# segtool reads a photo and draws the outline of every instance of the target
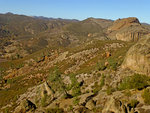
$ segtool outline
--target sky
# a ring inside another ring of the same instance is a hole
[[[41,16],[57,18],[74,19],[82,20],[87,18],[89,17],[100,18],[111,19],[115,20],[119,18],[134,17],[138,17],[141,22],[145,22],[150,24],[150,0],[0,0],[0,13],[4,13],[11,12],[17,14],[22,14],[30,16]]]

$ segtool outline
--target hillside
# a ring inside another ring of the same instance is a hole
[[[22,15],[17,15],[9,13],[7,14],[1,14],[0,17],[0,25],[2,30],[1,31],[1,48],[4,48],[0,51],[4,51],[2,57],[10,59],[11,57],[15,57],[18,52],[18,54],[22,53],[22,56],[20,57],[23,57],[38,50],[43,48],[47,46],[48,42],[49,39],[45,39],[47,38],[51,38],[52,35],[49,33],[55,34],[58,32],[60,32],[60,29],[66,24],[73,22],[74,21],[64,20],[60,20],[54,19],[48,20],[36,18],[31,17]],[[19,46],[20,49],[18,50],[9,50],[11,46],[11,48],[19,48],[15,46]],[[43,34],[46,32],[50,34],[45,34],[47,36],[42,35],[42,37],[41,38],[40,34]],[[7,35],[7,38],[3,38],[6,37]],[[5,44],[5,49],[4,47]],[[8,39],[10,40],[7,40]],[[50,42],[51,44],[51,41]]]
[[[149,58],[150,52],[149,41],[150,37],[149,32],[149,25],[145,24],[141,24],[137,18],[131,18],[119,19],[115,21],[104,19],[89,18],[82,21],[63,19],[57,19],[41,17],[32,17],[8,13],[8,14],[0,14],[0,95],[0,112],[3,113],[150,113],[150,70]]]
[[[105,34],[104,29],[109,26],[112,22],[111,20],[97,19],[89,19],[82,21],[71,20],[63,19],[48,19],[37,17],[31,17],[22,15],[18,15],[9,13],[7,14],[0,14],[1,36],[1,43],[0,45],[2,49],[0,50],[1,54],[1,58],[10,59],[16,59],[17,54],[21,57],[24,57],[48,46],[54,47],[58,48],[56,47],[62,46],[60,47],[75,46],[81,44],[94,38],[99,38],[97,39],[103,40],[108,39],[106,35]],[[105,20],[105,24],[104,26],[104,22]],[[3,38],[6,37],[7,35],[7,38]]]

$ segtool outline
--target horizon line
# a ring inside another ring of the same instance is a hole
[[[126,18],[133,17],[137,18],[140,22],[141,23],[150,24],[149,22],[146,22],[140,21],[138,17],[132,16],[125,17],[121,18],[113,19],[107,18],[93,17],[90,16],[83,19],[72,18],[68,18],[56,17],[49,16],[37,15],[29,15],[21,13],[16,13],[8,11],[9,12],[3,12],[1,13],[0,11],[0,14],[10,14],[8,13],[15,15],[25,16],[32,17],[42,17],[50,19],[50,18],[53,19],[58,19],[69,20],[73,20],[82,21],[90,18],[99,19],[111,20],[114,21],[118,19],[122,19]]]

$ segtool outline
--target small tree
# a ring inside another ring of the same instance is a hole
[[[61,73],[58,67],[55,67],[54,71],[51,73],[50,74],[48,78],[48,79],[52,84],[53,82],[53,88],[64,92],[66,96],[67,95],[68,95],[65,84],[64,83],[62,80],[61,75]],[[54,87],[55,87],[56,88],[54,88]]]
[[[72,90],[72,94],[73,96],[77,96],[81,94],[80,88],[80,84],[77,80],[75,75],[74,74],[70,74],[71,83],[73,84],[71,84]]]
[[[145,89],[143,93],[142,92],[142,96],[143,98],[145,103],[149,105],[150,105],[150,90],[149,89]]]
[[[143,89],[149,85],[149,82],[147,81],[150,81],[150,78],[147,76],[146,75],[134,74],[135,75],[125,77],[121,83],[120,84],[118,88],[121,90],[130,89],[140,89],[138,90]]]
[[[102,71],[106,69],[105,62],[106,61],[101,60],[103,61],[97,62],[97,70]]]
[[[116,71],[117,69],[118,64],[116,60],[112,58],[109,58],[108,61],[108,65],[109,63],[108,67],[113,70]]]

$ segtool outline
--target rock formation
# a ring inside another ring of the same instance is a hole
[[[146,28],[142,27],[142,26],[137,18],[133,17],[128,17],[130,18],[119,19],[114,22],[112,26],[108,28],[107,33],[108,31],[108,35],[111,39],[115,39],[125,41],[136,41],[143,37],[145,35],[149,33],[149,32]]]
[[[21,104],[20,103],[20,107],[19,105],[15,110],[14,113],[30,113],[35,111],[36,107],[36,105],[29,100],[23,100]]]
[[[122,65],[123,68],[128,68],[139,73],[144,73],[142,74],[150,75],[150,36],[146,36],[148,37],[143,38],[136,43],[135,45],[130,48],[126,55],[126,57]]]

